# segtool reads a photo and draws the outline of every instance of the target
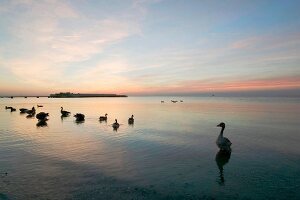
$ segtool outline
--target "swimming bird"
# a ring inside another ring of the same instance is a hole
[[[115,119],[115,123],[112,124],[112,126],[114,129],[118,129],[120,125],[119,124],[117,121],[117,119]]]
[[[107,116],[108,114],[106,112],[105,116],[100,116],[99,119],[101,121],[107,121]]]
[[[75,115],[74,116],[76,119],[76,121],[80,122],[85,120],[85,115],[80,113],[78,113]]]
[[[134,117],[133,119],[134,115],[132,115],[128,120],[128,124],[133,124],[134,122]]]
[[[222,122],[218,125],[217,126],[217,127],[221,127],[222,128],[220,133],[216,141],[217,146],[219,147],[221,151],[225,151],[230,152],[231,150],[230,145],[231,147],[231,143],[232,144],[228,138],[224,137],[223,138],[223,133],[225,128],[225,124],[226,123]]]
[[[62,116],[67,116],[72,112],[66,111],[65,110],[64,112],[63,107],[61,107],[61,112]]]
[[[16,111],[16,109],[12,107],[9,109],[11,109],[11,113],[12,112]]]
[[[43,107],[43,105],[37,105],[37,107]]]
[[[171,100],[172,103],[177,103],[179,101],[175,100]]]
[[[9,106],[5,106],[5,109],[11,109],[13,107]]]
[[[20,113],[26,113],[27,110],[28,112],[28,109],[24,108],[20,108],[19,111],[20,109]]]
[[[36,109],[35,111],[35,106],[34,108],[33,106],[31,110],[27,110],[26,113],[30,115],[35,115]]]
[[[44,120],[44,121],[48,120],[47,117],[48,115],[49,117],[49,113],[41,112],[37,114],[36,117],[38,120]]]

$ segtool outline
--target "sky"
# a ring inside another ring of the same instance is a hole
[[[0,0],[0,95],[45,95],[58,92],[91,93],[110,93],[134,95],[171,95],[214,94],[247,94],[300,95],[300,0],[248,0],[226,0],[222,1],[206,0],[61,0]]]

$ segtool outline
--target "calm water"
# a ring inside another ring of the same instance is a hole
[[[300,99],[278,98],[193,98],[189,97],[173,98],[185,102],[173,104],[170,97],[130,97],[126,98],[55,99],[41,98],[28,98],[0,99],[0,199],[300,199]],[[36,127],[37,119],[27,119],[25,115],[4,109],[5,105],[20,108],[30,108],[42,103],[43,108],[38,108],[37,112],[44,111],[51,113],[46,127]],[[233,143],[231,157],[218,154],[215,142],[220,130],[216,125],[223,121],[227,124],[224,134]],[[85,123],[76,124],[72,116],[60,119],[60,106],[73,113],[81,112],[86,115]],[[98,118],[108,112],[108,123],[99,123]],[[116,132],[111,126],[116,117],[121,125]],[[136,118],[133,126],[126,124],[132,113]],[[165,99],[166,103],[161,105],[160,101]]]

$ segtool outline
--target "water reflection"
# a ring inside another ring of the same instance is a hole
[[[69,117],[69,115],[63,115],[62,113],[61,117],[61,121],[65,120],[63,119]]]
[[[84,123],[85,120],[84,119],[78,120],[80,119],[76,119],[74,122],[79,125],[80,124]]]
[[[217,182],[221,185],[225,185],[225,180],[223,171],[224,171],[223,167],[229,162],[231,154],[231,151],[222,151],[220,150],[216,155],[215,160],[217,165],[219,169],[219,180]]]
[[[35,117],[35,113],[33,114],[29,114],[25,117],[28,118],[34,118]]]
[[[44,127],[48,125],[46,121],[48,120],[39,120],[37,124],[35,125],[38,127]]]

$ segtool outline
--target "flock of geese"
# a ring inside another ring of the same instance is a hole
[[[219,135],[216,141],[217,146],[219,147],[220,151],[225,152],[231,152],[231,144],[232,144],[229,139],[223,136],[223,133],[225,129],[225,124],[226,123],[222,122],[221,123],[217,125],[217,127],[221,127],[221,130]],[[37,125],[37,126],[41,126],[46,125],[46,121],[48,120],[49,113],[41,112],[40,111],[37,115],[35,107],[32,107],[32,109],[20,108],[20,113],[25,113],[27,114],[27,118],[31,118],[35,116],[38,120],[39,121]],[[76,120],[76,122],[83,122],[85,119],[85,115],[81,113],[76,113],[74,116]],[[71,112],[64,110],[62,106],[61,109],[61,117],[68,117],[71,113]],[[112,125],[113,129],[118,129],[120,125],[117,120],[116,118],[115,121]],[[106,123],[108,114],[107,113],[103,116],[100,116],[99,119],[100,122],[105,121]],[[133,124],[134,122],[134,115],[132,115],[128,120],[128,124]],[[16,110],[17,109],[9,106],[5,106],[5,109],[10,109],[11,112],[15,112]],[[37,105],[37,107],[44,107],[41,105]]]
[[[36,110],[34,106],[30,109],[22,108],[19,109],[21,114],[27,114],[26,118],[31,118],[36,117],[38,120],[37,126],[45,126],[47,125],[46,121],[48,120],[49,113],[41,112],[40,111],[37,115],[36,112]],[[85,115],[81,113],[77,113],[74,115],[76,123],[80,123],[84,121],[85,121]],[[61,113],[61,118],[67,117],[70,116],[71,112],[64,110],[62,106],[60,111]],[[120,125],[117,120],[116,118],[115,121],[112,125],[115,131],[116,130],[118,129]],[[128,120],[128,124],[133,125],[134,123],[134,115],[131,115]],[[99,119],[100,122],[104,121],[107,122],[107,114],[108,116],[107,112],[104,116],[100,116]],[[5,109],[9,110],[9,108],[11,112],[15,112],[16,110],[17,109],[10,106],[5,106]],[[37,107],[44,107],[41,105],[37,105]]]
[[[219,174],[220,180],[218,181],[220,185],[224,185],[225,181],[223,171],[223,166],[228,163],[231,155],[231,141],[227,138],[223,136],[225,128],[225,124],[226,123],[222,122],[216,126],[221,128],[221,130],[218,137],[216,141],[216,145],[218,146],[219,150],[219,151],[216,155],[215,160],[219,169]],[[40,111],[37,115],[35,107],[32,107],[32,109],[21,108],[19,109],[21,114],[27,114],[27,118],[31,118],[35,116],[38,120],[37,126],[45,126],[47,125],[46,121],[48,120],[49,113],[41,112]],[[81,113],[77,113],[74,115],[76,123],[80,123],[84,121],[85,119],[85,115]],[[61,118],[67,117],[70,116],[71,112],[64,110],[62,106],[61,109]],[[115,122],[111,125],[116,132],[120,125],[118,122],[116,118]],[[108,114],[107,113],[103,116],[100,116],[99,119],[100,122],[104,121],[107,122],[108,117],[107,119]],[[134,122],[134,115],[132,115],[128,120],[128,124],[133,124]],[[11,112],[15,112],[16,108],[5,106],[5,109],[10,109]],[[41,105],[37,105],[37,107],[44,107]],[[171,102],[175,103],[178,101],[174,102],[173,101]],[[164,103],[163,101],[160,103]]]

